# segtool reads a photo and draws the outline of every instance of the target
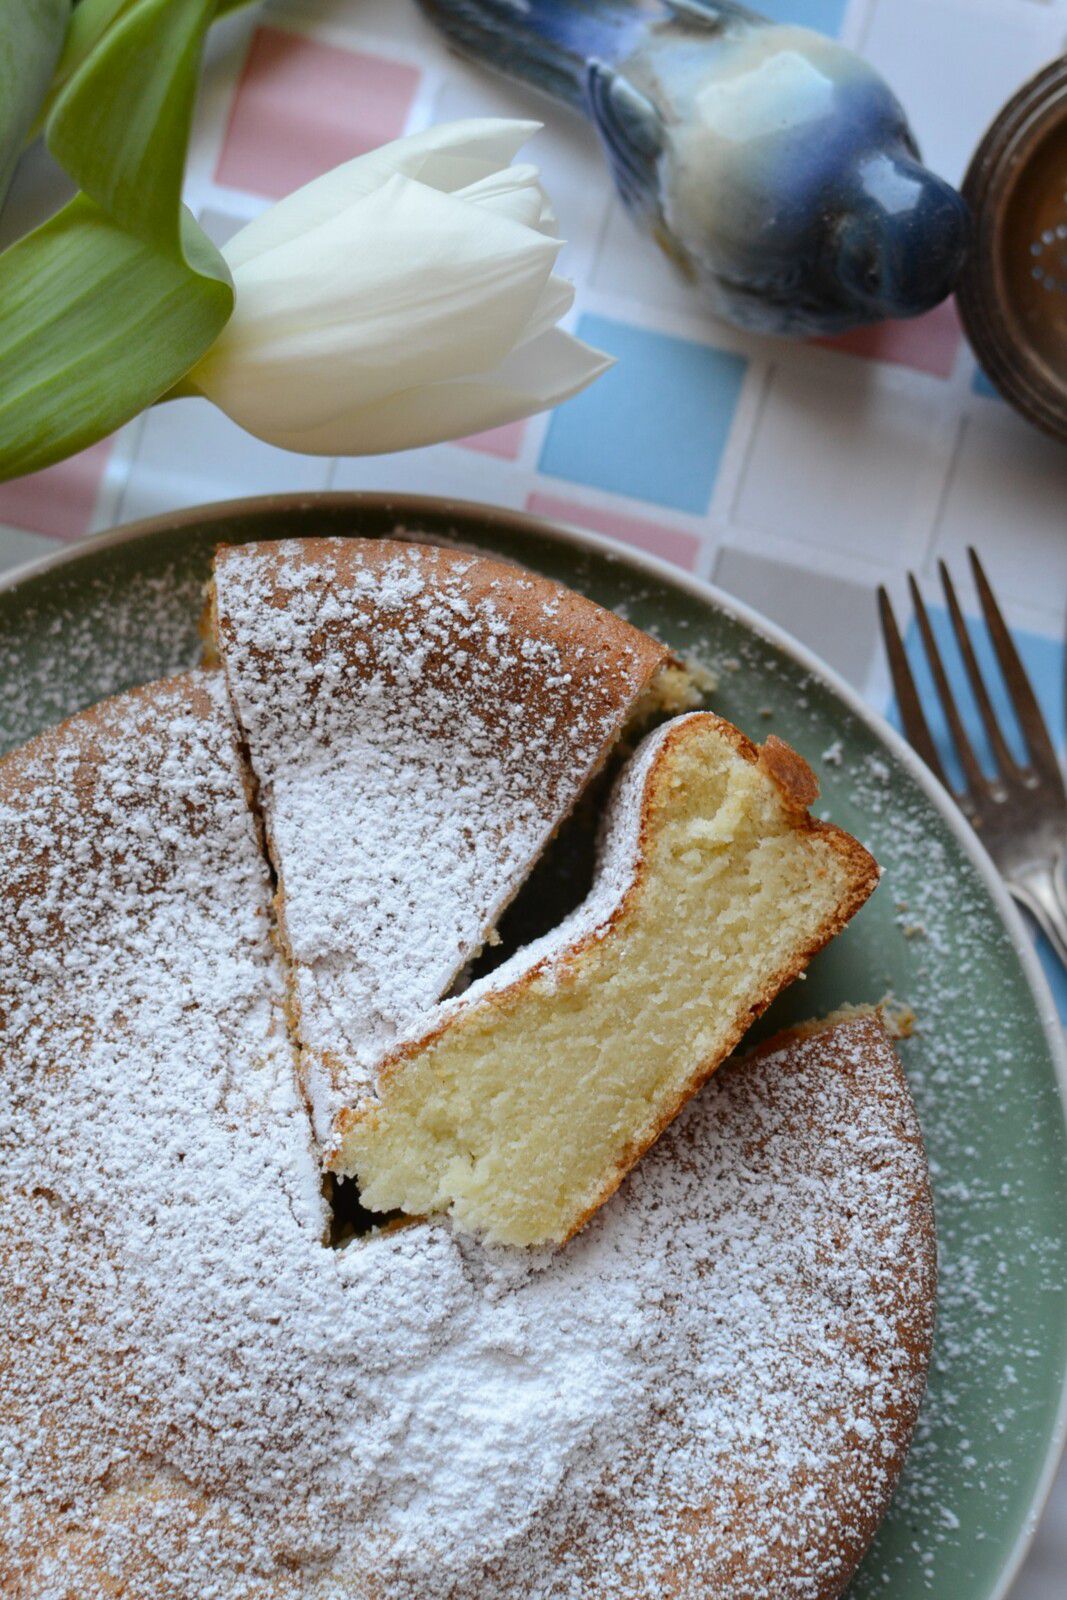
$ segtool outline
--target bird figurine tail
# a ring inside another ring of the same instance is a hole
[[[643,6],[612,0],[419,0],[420,7],[457,51],[520,80],[580,110],[585,110],[586,66],[591,58],[611,60],[627,50],[628,40],[635,38],[648,19],[641,16]]]

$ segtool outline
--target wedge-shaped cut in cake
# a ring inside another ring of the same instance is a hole
[[[301,1048],[303,1079],[319,1140],[329,1141],[335,1110],[375,1084],[375,1067],[397,1042],[431,1012],[495,928],[496,921],[618,736],[650,681],[669,659],[663,646],[580,595],[512,565],[457,550],[395,541],[320,539],[222,548],[215,566],[214,633],[255,778],[270,856],[278,880],[277,921],[290,966],[290,1008]]]
[[[623,776],[608,816],[597,877],[588,900],[555,932],[522,951],[460,998],[446,1003],[431,1029],[400,1046],[380,1072],[378,1092],[338,1117],[342,1137],[329,1165],[358,1180],[363,1204],[377,1211],[450,1212],[456,1225],[494,1242],[523,1245],[565,1241],[581,1227],[776,995],[846,923],[877,884],[878,867],[863,847],[843,831],[809,816],[817,782],[802,760],[776,737],[759,750],[731,725],[705,712],[670,721],[646,741]]]

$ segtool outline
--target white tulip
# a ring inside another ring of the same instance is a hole
[[[573,288],[552,271],[560,245],[536,167],[508,165],[539,124],[504,120],[469,120],[429,129],[346,163],[282,200],[235,235],[224,250],[236,287],[236,310],[222,333],[182,387],[205,395],[245,429],[276,445],[301,452],[348,455],[395,451],[474,433],[555,405],[582,389],[610,364],[611,360],[555,326],[573,302]]]

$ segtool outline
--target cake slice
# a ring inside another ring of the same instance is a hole
[[[759,750],[733,726],[708,712],[679,717],[650,736],[623,775],[609,811],[596,880],[587,901],[552,934],[530,946],[441,1010],[432,1027],[399,1047],[379,1072],[378,1090],[337,1118],[341,1136],[328,1165],[358,1182],[362,1203],[374,1211],[450,1212],[456,1226],[498,1243],[529,1245],[566,1241],[584,1224],[778,993],[846,923],[877,885],[878,869],[868,852],[844,831],[809,816],[817,781],[802,760],[776,737]]]
[[[486,940],[545,845],[615,741],[654,675],[670,661],[665,647],[588,600],[553,582],[488,557],[430,545],[376,540],[315,539],[222,548],[215,559],[213,630],[255,780],[277,891],[278,926],[290,967],[290,1010],[299,1042],[304,1086],[319,1141],[329,1141],[336,1110],[374,1087],[380,1059],[427,1016]]]

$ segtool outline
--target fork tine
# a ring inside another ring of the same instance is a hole
[[[927,722],[887,590],[881,584],[878,589],[878,601],[881,625],[895,692],[907,738],[920,757],[933,772],[945,788],[950,788]]]
[[[914,575],[909,572],[908,583],[924,648],[933,677],[936,689],[964,774],[967,787],[973,792],[984,796],[988,791],[988,782],[978,762],[958,711],[921,593]]]
[[[1028,677],[975,550],[969,547],[968,552],[984,617],[1011,700],[1028,748],[1031,764],[1036,772],[1062,786],[1062,779],[1056,753]]]
[[[1004,738],[976,658],[969,631],[965,622],[949,572],[944,561],[940,559],[938,566],[942,585],[955,636],[978,708],[998,767],[1004,776],[1018,775],[1019,768]]]

